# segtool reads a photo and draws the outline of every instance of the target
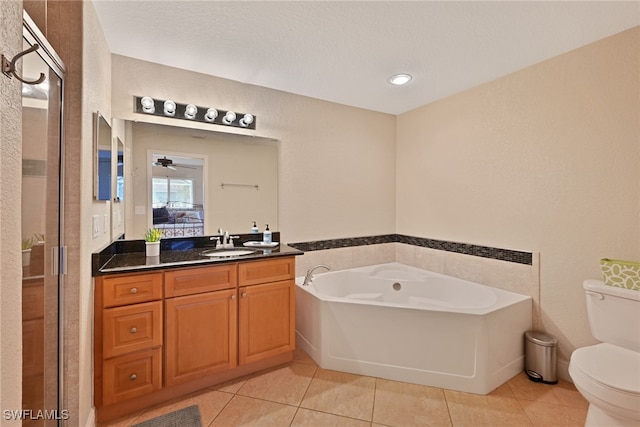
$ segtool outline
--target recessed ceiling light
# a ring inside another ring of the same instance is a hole
[[[408,83],[412,78],[411,74],[401,73],[391,76],[388,80],[388,82],[395,85],[403,85]]]

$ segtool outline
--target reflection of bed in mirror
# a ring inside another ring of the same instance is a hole
[[[179,237],[204,236],[204,210],[202,205],[179,202],[169,202],[164,205],[153,205],[153,227],[162,231],[163,237]]]

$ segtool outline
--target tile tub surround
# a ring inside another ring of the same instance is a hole
[[[398,262],[442,274],[530,296],[533,300],[533,329],[542,329],[540,307],[540,286],[539,253],[516,251],[465,244],[391,234],[387,235],[288,244],[305,252],[304,256],[298,257],[296,264],[296,276],[304,276],[308,269],[319,264],[327,264],[334,270],[339,270],[391,262]],[[509,261],[515,258],[523,262]]]
[[[533,261],[533,253],[529,252],[489,247],[471,244],[409,236],[398,234],[383,235],[363,237],[336,239],[295,243],[290,243],[289,246],[308,252],[319,250],[372,245],[387,243],[401,243],[438,250],[475,256],[528,265],[532,265]]]

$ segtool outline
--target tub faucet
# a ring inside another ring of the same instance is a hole
[[[323,264],[321,264],[309,269],[308,269],[303,282],[302,286],[308,286],[311,282],[313,279],[313,273],[316,269],[320,268],[324,268],[330,271],[331,269],[332,268],[327,265]]]

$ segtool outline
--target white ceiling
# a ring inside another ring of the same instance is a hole
[[[508,1],[496,2],[410,1],[189,1],[93,0],[109,46],[113,53],[247,83],[386,113],[399,114],[499,77],[640,24],[640,2]],[[413,74],[413,80],[405,87],[394,87],[386,79],[399,71]]]

